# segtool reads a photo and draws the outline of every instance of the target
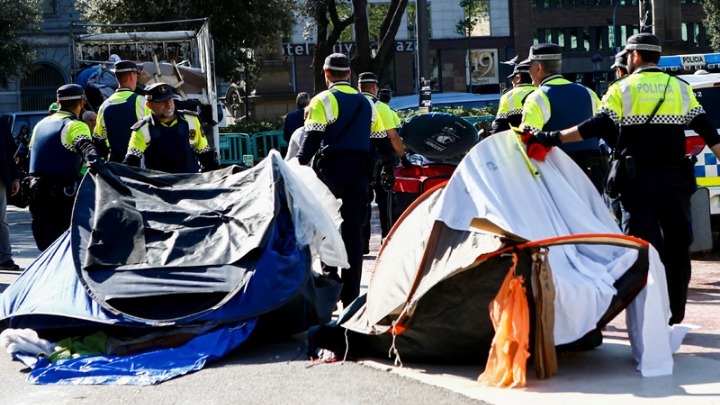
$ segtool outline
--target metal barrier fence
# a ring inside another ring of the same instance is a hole
[[[239,164],[243,164],[243,155],[252,155],[252,149],[251,138],[249,134],[241,133],[221,133],[219,139],[219,148],[221,159],[220,163],[223,165]]]
[[[253,150],[253,154],[256,162],[260,161],[268,155],[271,149],[276,149],[284,156],[288,150],[288,145],[283,138],[283,131],[265,131],[263,132],[254,133],[251,138]]]
[[[284,140],[282,131],[263,131],[251,135],[243,133],[220,133],[219,149],[221,158],[220,164],[224,165],[237,164],[253,164],[265,158],[272,149],[276,149],[284,156],[287,151],[288,145]]]

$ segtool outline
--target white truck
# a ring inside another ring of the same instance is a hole
[[[720,129],[720,53],[713,53],[709,54],[697,54],[662,56],[658,64],[660,68],[671,74],[675,75],[690,84],[694,91],[696,97],[703,107],[714,126]],[[694,196],[694,206],[700,206],[709,205],[711,218],[712,239],[718,240],[720,236],[720,163],[712,152],[697,134],[688,128],[686,132],[687,152],[696,155],[698,160],[695,166],[695,173],[698,185],[701,187],[699,196]],[[694,228],[701,228],[705,225],[699,221],[694,221]],[[707,195],[708,202],[706,203],[701,200]],[[696,244],[698,239],[698,234],[696,229]],[[694,218],[699,213],[693,212]],[[706,189],[707,193],[701,193]]]
[[[142,68],[139,81],[143,85],[159,82],[164,82],[173,86],[178,94],[187,100],[197,100],[216,122],[222,121],[222,117],[219,113],[215,74],[214,49],[208,18],[203,19],[135,24],[73,24],[73,26],[92,31],[122,30],[123,32],[71,34],[73,71],[75,72],[75,81],[85,87],[87,94],[89,86],[97,90],[101,97],[107,97],[107,90],[102,80],[91,79],[102,77],[102,73],[112,67],[113,59],[133,60]],[[196,30],[158,31],[138,31],[136,27],[146,28],[153,25],[171,25],[181,23],[189,25],[196,23],[200,28]],[[218,152],[219,132],[217,125],[213,125],[209,142]]]

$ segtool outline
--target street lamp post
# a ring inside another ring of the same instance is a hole
[[[617,7],[621,4],[622,0],[617,0],[613,9],[612,23],[613,29],[613,46],[615,53],[620,52],[619,45],[618,37],[617,33],[616,16]]]
[[[594,55],[592,55],[591,59],[593,66],[595,88],[595,92],[600,95],[601,85],[601,76],[600,72],[601,72],[603,57],[597,50]]]

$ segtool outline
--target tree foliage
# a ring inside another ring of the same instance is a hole
[[[111,24],[168,21],[210,17],[210,25],[215,47],[216,73],[220,76],[230,79],[237,78],[238,68],[257,67],[265,54],[276,51],[281,38],[290,32],[293,24],[293,16],[294,0],[237,0],[233,1],[219,0],[76,0],[76,8],[84,21],[96,24]],[[190,29],[197,29],[197,24],[150,25],[139,28],[146,31]],[[112,31],[122,31],[124,28],[113,28]],[[254,53],[247,53],[247,49],[253,49]],[[104,28],[105,33],[111,29]]]
[[[720,0],[704,0],[702,4],[707,17],[703,21],[711,40],[710,41],[712,48],[716,51],[720,51]]]
[[[40,7],[41,0],[0,0],[0,36],[2,40],[0,44],[0,86],[6,87],[12,81],[30,71],[36,56],[35,47],[29,39],[19,37],[20,32],[24,30],[28,32],[37,31],[42,20],[42,15]]]
[[[353,25],[355,36],[355,52],[351,61],[353,71],[358,72],[372,71],[381,79],[381,86],[389,80],[389,71],[395,50],[395,38],[403,15],[407,7],[408,0],[390,0],[389,5],[384,5],[378,10],[387,10],[383,13],[372,9],[368,19],[368,0],[350,0],[352,13],[346,16],[337,12],[349,3],[345,0],[305,0],[301,8],[301,14],[311,19],[313,24],[307,28],[316,30],[317,36],[317,44],[314,51],[312,67],[314,75],[315,93],[325,86],[322,68],[324,60],[332,51],[333,47],[341,37],[345,29]]]

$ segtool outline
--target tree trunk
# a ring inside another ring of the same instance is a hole
[[[314,86],[313,91],[315,95],[326,88],[323,66],[325,58],[331,54],[333,46],[335,45],[344,29],[354,22],[355,15],[354,11],[346,20],[340,20],[336,5],[335,0],[323,0],[314,17],[317,24],[317,42],[313,53],[312,68],[314,79]],[[328,28],[332,20],[332,30],[328,33]]]
[[[408,0],[391,0],[388,10],[380,27],[379,38],[376,55],[372,58],[372,49],[373,45],[369,37],[369,26],[367,18],[367,0],[353,0],[356,18],[355,25],[355,47],[356,53],[351,62],[354,72],[359,73],[370,71],[376,74],[380,80],[379,87],[391,81],[389,74],[389,68],[394,58],[396,42],[395,38],[407,6]]]
[[[380,41],[375,59],[373,62],[374,71],[380,79],[379,87],[381,88],[392,81],[389,68],[393,60],[395,53],[396,42],[395,40],[402,18],[406,11],[408,0],[392,0],[389,7],[388,13],[385,17],[380,27]]]
[[[351,61],[351,65],[355,73],[358,74],[365,72],[372,71],[372,67],[371,42],[369,36],[369,26],[367,16],[367,0],[352,0],[353,8],[356,18],[354,26],[355,36],[355,54]]]

